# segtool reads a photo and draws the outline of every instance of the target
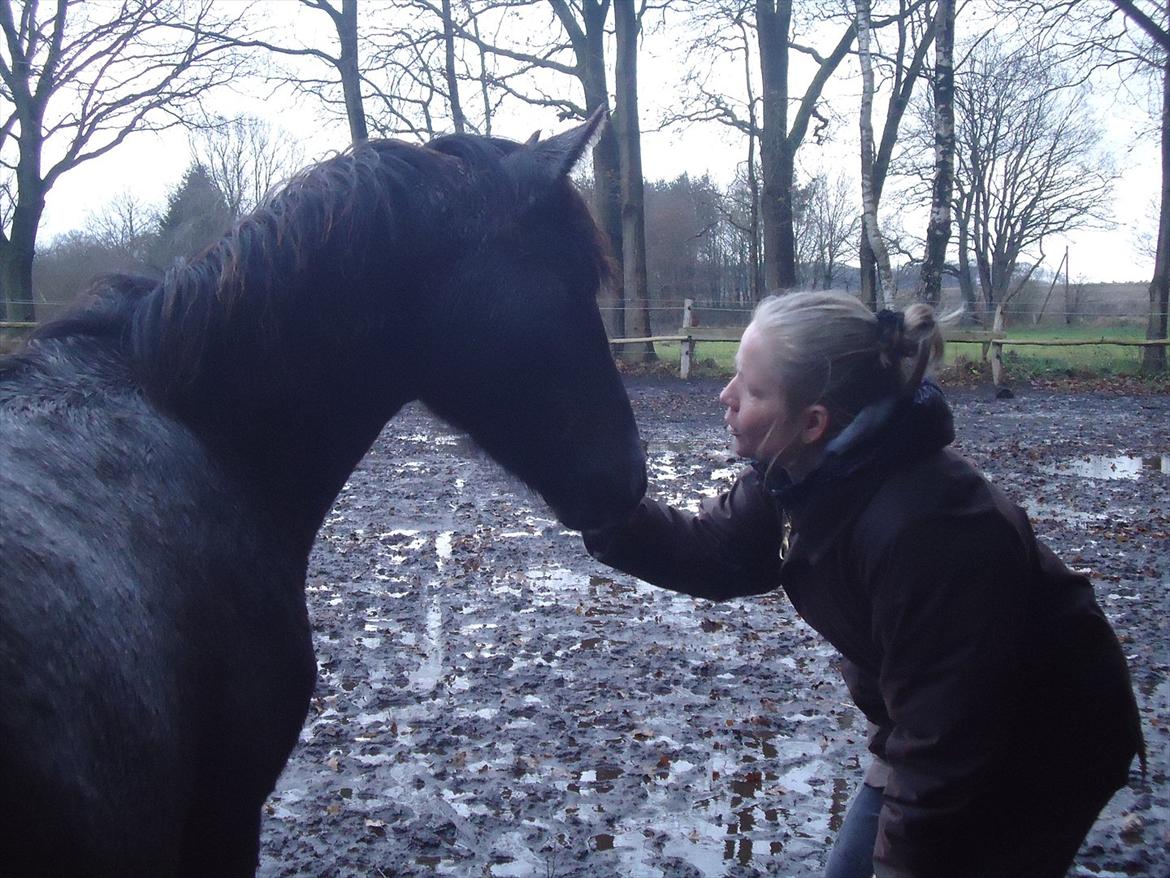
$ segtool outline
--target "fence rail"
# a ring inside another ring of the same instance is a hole
[[[949,343],[977,343],[982,345],[982,360],[986,361],[991,353],[993,381],[997,386],[1003,382],[1002,348],[1009,346],[1042,346],[1049,347],[1105,345],[1139,347],[1170,346],[1170,339],[1099,338],[1093,339],[1077,339],[1041,338],[1011,339],[1004,330],[994,331],[948,330],[943,328],[944,340]],[[609,345],[614,346],[642,343],[680,343],[680,377],[688,379],[694,358],[696,344],[700,342],[739,343],[744,326],[732,333],[725,328],[698,329],[693,326],[694,302],[687,299],[683,305],[682,326],[679,333],[636,337],[610,338]],[[31,330],[38,326],[37,322],[19,321],[0,321],[0,330]]]
[[[1113,338],[1103,337],[1095,339],[1023,338],[1012,340],[1002,328],[989,331],[951,330],[943,328],[944,341],[951,343],[977,343],[982,345],[982,358],[985,362],[991,354],[993,383],[998,387],[1003,381],[1002,349],[1006,346],[1046,346],[1050,347],[1100,345],[1130,346],[1135,347],[1170,346],[1170,338],[1156,339]],[[696,329],[693,325],[694,301],[686,300],[683,305],[682,327],[679,334],[610,339],[609,344],[616,346],[639,343],[680,342],[680,377],[688,379],[695,354],[695,346],[700,342],[739,343],[744,327],[740,327],[733,335],[724,327],[708,330]],[[1003,314],[1002,308],[997,315],[997,322],[1002,326]]]

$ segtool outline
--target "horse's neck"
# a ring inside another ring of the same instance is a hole
[[[377,437],[385,421],[378,417],[354,417],[352,413],[305,413],[290,420],[284,414],[253,418],[247,425],[229,429],[198,424],[191,425],[218,454],[235,475],[256,506],[289,530],[306,555],[314,537],[330,507],[364,454]]]
[[[411,396],[406,390],[386,387],[385,375],[404,374],[391,359],[368,344],[370,353],[363,359],[362,328],[326,323],[306,324],[311,315],[280,312],[281,304],[304,302],[304,296],[272,296],[258,308],[243,290],[235,299],[215,295],[218,288],[205,282],[160,288],[141,302],[135,325],[135,353],[148,392],[161,408],[190,427],[230,470],[256,503],[265,507],[295,533],[307,550],[331,503],[384,424]],[[323,301],[331,300],[327,290],[318,292]]]

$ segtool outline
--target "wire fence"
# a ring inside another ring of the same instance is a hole
[[[994,316],[980,315],[983,324],[954,320],[944,330],[950,363],[961,358],[976,364],[991,363],[997,384],[1003,379],[1003,370],[1028,371],[1022,367],[1055,366],[1102,372],[1138,372],[1142,347],[1167,344],[1166,340],[1146,340],[1148,312],[1130,308],[1104,313],[1100,305],[1072,309],[999,308],[1002,318],[996,329]],[[616,335],[609,340],[616,350],[628,345],[649,343],[662,347],[661,355],[678,358],[680,375],[689,375],[692,364],[713,360],[723,367],[734,354],[726,349],[737,343],[755,308],[753,303],[667,299],[636,306],[649,315],[649,334],[635,337]],[[51,319],[69,307],[69,303],[33,302],[37,321],[0,321],[0,351],[14,347],[40,323]],[[625,312],[626,323],[635,306],[619,307],[601,303],[600,309],[608,325],[613,325],[619,312]],[[25,305],[29,302],[14,302],[9,305]]]

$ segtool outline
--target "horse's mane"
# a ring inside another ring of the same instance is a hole
[[[412,222],[419,218],[419,212],[407,209],[421,186],[429,191],[445,180],[452,180],[459,170],[440,153],[398,141],[378,141],[359,144],[334,157],[299,172],[235,225],[218,241],[193,258],[178,260],[161,281],[117,272],[96,278],[67,313],[40,326],[30,338],[45,339],[82,335],[111,338],[126,335],[129,318],[141,301],[153,292],[163,301],[162,313],[181,320],[185,331],[198,331],[220,308],[231,312],[245,295],[263,298],[283,292],[289,274],[306,269],[308,260],[332,237],[343,236],[352,246],[380,223],[380,235],[391,240],[409,215]],[[209,296],[192,295],[203,290],[215,293]],[[463,148],[458,151],[465,156],[475,150]]]
[[[277,314],[304,313],[303,323],[328,319],[340,308],[361,308],[359,278],[404,276],[432,240],[481,234],[493,227],[492,217],[506,217],[525,201],[524,182],[508,172],[499,160],[521,147],[510,140],[449,134],[424,147],[393,140],[366,141],[298,173],[200,255],[170,267],[161,281],[127,275],[110,275],[97,279],[71,311],[37,329],[32,339],[92,336],[127,349],[157,385],[174,387],[190,380],[204,366],[210,345],[223,345],[246,326],[253,335],[243,341],[269,351],[298,340],[281,337],[292,330]],[[604,283],[612,274],[609,249],[583,201],[563,179],[564,196],[548,207],[554,220],[590,244],[579,254]],[[322,294],[333,288],[356,291],[356,299],[342,302]]]

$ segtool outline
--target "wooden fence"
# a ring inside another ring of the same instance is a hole
[[[1005,333],[1003,308],[999,306],[996,311],[992,329],[988,331],[943,330],[946,342],[978,343],[982,345],[982,362],[990,358],[994,385],[999,386],[1003,383],[1003,347],[1008,346],[1058,346],[1109,345],[1142,347],[1159,345],[1170,346],[1170,339],[1147,340],[1114,338],[1084,339],[1012,339]],[[679,334],[610,339],[609,344],[616,346],[638,343],[680,342],[680,377],[689,379],[697,342],[718,342],[739,343],[743,330],[718,334],[714,331],[694,331],[694,299],[685,299]],[[29,331],[38,324],[31,322],[0,321],[0,330]]]
[[[1003,384],[1003,347],[1008,346],[1058,346],[1111,345],[1140,347],[1155,346],[1170,346],[1170,339],[1127,339],[1102,337],[1098,339],[1010,339],[1005,331],[1003,310],[1000,306],[996,311],[992,329],[988,331],[944,330],[944,340],[949,342],[978,343],[982,345],[982,361],[986,362],[990,357],[993,381],[997,387]],[[694,300],[688,299],[684,301],[680,334],[629,338],[610,339],[610,345],[619,345],[650,342],[680,342],[680,377],[688,379],[694,360],[696,343],[701,342],[722,342],[739,343],[743,328],[734,333],[714,334],[694,331]]]

